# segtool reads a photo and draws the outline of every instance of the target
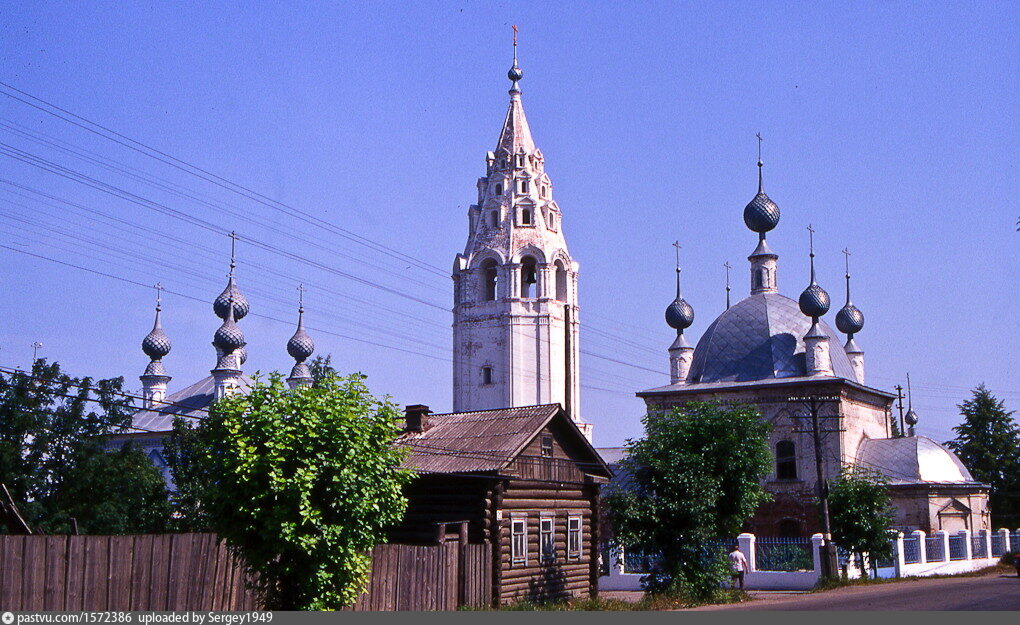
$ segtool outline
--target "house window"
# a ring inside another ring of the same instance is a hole
[[[567,553],[568,559],[579,559],[582,554],[582,520],[580,516],[570,516],[568,519]]]
[[[511,520],[511,552],[512,564],[517,565],[527,565],[527,521],[525,517]]]
[[[489,385],[493,383],[492,368],[491,366],[484,366],[481,368],[482,378],[482,384]]]
[[[503,191],[502,184],[496,184],[495,187],[495,194],[498,195],[502,195]]]
[[[541,457],[553,457],[553,437],[549,435],[543,435],[541,439]]]
[[[795,446],[793,442],[788,440],[783,440],[776,444],[776,477],[780,480],[793,480],[797,479],[797,470],[795,450]]]
[[[521,193],[528,193],[528,181],[526,180],[522,180],[521,183]]]
[[[526,208],[522,210],[522,216],[521,220],[523,225],[532,225],[532,213],[530,209]]]
[[[556,299],[563,302],[567,302],[568,284],[568,276],[566,270],[561,262],[557,261],[555,264],[555,283]]]
[[[554,562],[556,558],[555,538],[554,529],[554,519],[551,517],[542,517],[540,520],[540,538],[541,556],[543,562]]]

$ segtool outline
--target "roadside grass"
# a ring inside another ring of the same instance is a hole
[[[661,611],[695,607],[705,605],[736,603],[751,600],[750,596],[742,590],[720,589],[719,592],[705,599],[694,599],[682,593],[671,593],[647,595],[638,601],[632,602],[616,599],[597,598],[593,599],[573,599],[544,602],[522,601],[500,606],[498,611]],[[462,608],[466,610],[490,610],[493,608]]]
[[[809,593],[823,592],[844,587],[874,585],[927,580],[938,579],[980,577],[994,572],[1007,573],[1015,571],[1014,567],[1000,563],[995,565],[972,571],[954,574],[943,574],[927,576],[910,576],[895,578],[881,578],[853,579],[837,578],[820,581]]]

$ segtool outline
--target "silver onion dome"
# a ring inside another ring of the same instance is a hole
[[[828,293],[821,287],[815,283],[811,283],[801,294],[799,298],[799,306],[802,313],[809,317],[815,318],[820,317],[826,314],[830,307],[830,301]]]
[[[665,318],[667,325],[681,332],[691,326],[694,320],[694,312],[693,307],[683,298],[677,297],[667,308],[665,312]]]
[[[155,320],[153,328],[143,340],[141,346],[144,353],[153,361],[159,360],[171,352],[171,342],[161,326],[161,308],[157,305]]]
[[[907,424],[911,426],[915,426],[918,422],[918,416],[916,412],[911,408],[906,414],[904,419]]]
[[[287,350],[289,355],[299,363],[311,356],[315,349],[315,345],[313,340],[304,329],[303,324],[303,315],[299,312],[299,322],[298,327],[294,334],[287,343]]]
[[[523,73],[522,69],[518,66],[516,60],[513,66],[508,71],[507,75],[510,80],[514,82],[520,81],[523,77]]]
[[[219,349],[225,354],[230,354],[246,345],[243,334],[239,326],[236,324],[230,307],[232,302],[228,300],[227,307],[227,316],[223,323],[214,334],[213,345]]]
[[[246,348],[247,347],[243,346],[239,348],[235,352],[237,356],[238,364],[242,366],[244,365],[248,357]]]
[[[861,331],[864,325],[864,314],[854,304],[847,302],[837,313],[835,320],[836,325],[839,331],[845,334],[852,335]]]
[[[758,191],[754,198],[745,206],[743,214],[745,225],[751,230],[762,235],[776,227],[780,219],[780,211],[778,206],[763,190],[763,176],[762,172],[763,162],[759,159],[757,164],[759,169],[759,180]]]
[[[233,302],[234,321],[239,321],[247,315],[250,309],[248,301],[244,295],[236,285],[233,275],[228,278],[228,283],[225,289],[215,300],[213,304],[214,313],[223,320],[227,318],[228,307],[231,301]]]

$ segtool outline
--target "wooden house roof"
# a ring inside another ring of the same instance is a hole
[[[405,433],[397,442],[411,449],[402,466],[423,473],[499,473],[509,465],[545,427],[555,420],[563,423],[568,436],[575,439],[583,457],[576,460],[583,465],[583,472],[606,477],[611,475],[605,463],[559,404],[540,405],[467,412],[428,415],[428,425],[423,433]]]

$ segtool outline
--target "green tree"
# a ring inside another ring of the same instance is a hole
[[[1007,411],[1004,402],[997,398],[982,384],[972,391],[972,397],[958,406],[964,421],[953,429],[957,438],[946,443],[959,457],[975,479],[990,486],[989,500],[994,527],[1020,527],[1020,429],[1012,416],[1014,411]]]
[[[867,576],[866,569],[863,565],[863,554],[868,553],[873,561],[891,557],[890,530],[893,519],[893,511],[884,476],[874,471],[853,467],[846,467],[830,485],[829,496],[830,521],[833,541],[844,549],[856,555],[861,565],[862,575]]]
[[[339,372],[331,365],[331,354],[315,356],[309,363],[309,369],[314,383],[316,384],[331,377],[339,377]]]
[[[385,539],[385,528],[400,521],[408,503],[401,491],[413,474],[399,468],[405,449],[394,444],[400,413],[394,404],[371,396],[360,375],[324,378],[318,385],[291,390],[284,387],[281,375],[273,374],[267,383],[256,382],[249,393],[225,398],[214,404],[209,416],[196,427],[199,471],[197,498],[210,525],[256,573],[258,589],[271,609],[337,609],[353,603],[366,585],[372,547]]]
[[[656,571],[645,581],[648,588],[655,592],[680,589],[701,597],[714,592],[726,571],[714,558],[706,565],[703,550],[708,539],[734,536],[768,496],[760,484],[771,468],[772,459],[768,444],[769,426],[752,407],[699,403],[690,403],[666,413],[651,413],[644,418],[645,438],[626,442],[627,455],[621,468],[630,475],[631,486],[608,493],[606,498],[619,544],[658,555]]]
[[[75,378],[62,372],[58,364],[39,359],[35,362],[31,373],[0,374],[0,482],[5,483],[29,524],[47,533],[65,533],[70,531],[70,518],[76,519],[80,533],[115,533],[161,531],[169,515],[165,486],[159,472],[143,453],[129,445],[115,454],[106,451],[104,435],[126,432],[134,408],[122,393],[122,378],[95,380],[89,377]]]
[[[164,440],[163,451],[170,473],[173,485],[169,498],[172,509],[172,527],[176,532],[203,532],[210,531],[209,521],[202,508],[199,500],[204,482],[203,466],[199,459],[202,449],[194,419],[175,417],[171,434]]]

